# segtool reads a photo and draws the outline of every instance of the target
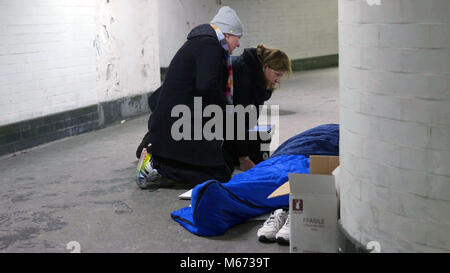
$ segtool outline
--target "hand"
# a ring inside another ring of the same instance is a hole
[[[247,156],[243,156],[245,157],[239,157],[240,166],[240,170],[245,171],[246,171],[254,167],[255,165],[253,161]]]

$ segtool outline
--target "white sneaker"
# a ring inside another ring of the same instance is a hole
[[[290,219],[288,211],[287,213],[287,218],[284,224],[280,230],[276,233],[276,241],[280,244],[285,245],[289,245],[290,241]]]
[[[151,184],[151,182],[153,182],[159,178],[160,176],[157,171],[157,170],[153,168],[153,162],[151,154],[146,151],[145,147],[142,151],[141,156],[138,163],[136,176],[137,174],[137,185],[142,189],[147,189]]]
[[[285,222],[287,217],[288,217],[288,211],[284,211],[283,209],[278,209],[273,212],[272,212],[270,216],[264,223],[262,227],[258,230],[257,234],[259,241],[264,242],[275,242],[276,240],[276,236],[277,232],[281,229]]]

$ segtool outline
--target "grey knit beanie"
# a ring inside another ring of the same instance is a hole
[[[227,6],[222,6],[224,7],[220,8],[218,12],[210,23],[217,26],[222,32],[222,33],[226,33],[238,36],[242,36],[243,34],[243,27],[241,22],[238,16],[235,11],[231,8]]]

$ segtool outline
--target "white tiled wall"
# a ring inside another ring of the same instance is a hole
[[[157,17],[157,1],[139,1],[73,0],[0,0],[0,125],[7,124],[95,104],[106,101],[154,90],[159,83],[159,67]]]
[[[364,245],[373,240],[380,241],[382,251],[392,252],[415,251],[450,251],[450,83],[450,1],[444,0],[421,1],[415,0],[381,0],[381,5],[369,6],[366,0],[339,0],[340,103],[341,130],[340,147],[341,165],[344,175],[340,177],[342,220],[344,228]]]
[[[92,104],[97,102],[97,95],[95,89],[95,57],[92,45],[95,29],[94,15],[95,10],[93,1],[6,1],[0,1],[0,125],[41,116],[52,113]]]
[[[159,42],[160,48],[160,59],[161,67],[168,67],[174,55],[186,40],[188,34],[195,26],[210,22],[220,7],[219,2],[214,0],[160,0],[158,4],[159,24],[159,32],[161,35]]]
[[[280,1],[258,0],[239,1],[183,0],[118,1],[98,0],[0,0],[0,125],[16,122],[151,91],[160,85],[159,67],[168,66],[174,54],[186,39],[187,33],[198,24],[210,22],[220,6],[229,5],[237,11],[244,25],[245,34],[241,41],[241,49],[234,54],[240,54],[243,48],[262,43],[285,50],[292,59],[296,59],[336,54],[338,50],[337,39],[337,0],[284,0]],[[435,36],[439,36],[445,29],[435,28]]]
[[[221,6],[228,5],[236,11],[244,26],[244,35],[241,40],[241,47],[234,51],[234,55],[241,54],[244,48],[255,46],[260,43],[283,50],[293,59],[298,59],[336,54],[338,51],[337,0],[282,0],[278,1],[268,0],[218,0],[214,1],[208,0],[167,0],[159,2],[160,20],[159,30],[163,34],[160,41],[161,55],[161,66],[167,67],[175,53],[186,40],[187,33],[198,24],[209,23]]]
[[[262,43],[272,47],[279,48],[285,51],[291,59],[298,59],[328,55],[338,54],[338,28],[337,19],[338,11],[337,0],[282,0],[278,1],[268,0],[248,0],[244,1],[236,0],[223,0],[221,4],[230,6],[236,10],[244,24],[245,32],[242,42],[241,49]],[[236,50],[236,54],[240,54],[241,50]]]

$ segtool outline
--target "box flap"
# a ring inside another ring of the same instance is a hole
[[[331,195],[336,196],[336,189],[334,183],[334,177],[329,175],[307,174],[302,174],[290,173],[289,176],[290,185],[291,193],[296,193],[307,194],[307,193],[323,195]]]
[[[327,156],[311,155],[310,158],[310,174],[317,174],[330,175],[335,168],[339,165],[339,156]]]
[[[308,176],[317,175],[321,174],[329,177],[339,164],[339,156],[332,156],[310,155],[310,174],[302,174]],[[272,198],[284,195],[289,194],[291,189],[289,181],[284,184],[271,193],[267,198]],[[331,190],[326,193],[330,194]],[[291,177],[291,174],[288,175]]]
[[[290,185],[289,181],[285,183],[278,188],[267,197],[268,199],[276,197],[285,195],[290,193]]]

